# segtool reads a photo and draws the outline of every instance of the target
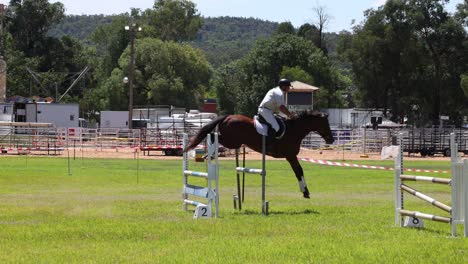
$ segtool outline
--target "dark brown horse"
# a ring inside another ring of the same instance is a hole
[[[325,140],[327,144],[332,144],[334,141],[330,128],[328,120],[328,115],[318,112],[313,112],[307,111],[300,114],[296,118],[285,121],[286,127],[286,132],[282,138],[274,141],[270,152],[265,153],[276,158],[286,158],[292,168],[299,183],[300,189],[303,193],[304,198],[310,198],[309,193],[304,177],[302,168],[297,158],[303,138],[312,131],[317,133]],[[255,129],[253,119],[240,115],[229,115],[218,117],[200,129],[196,135],[192,137],[184,151],[188,151],[195,148],[206,136],[218,126],[219,135],[219,142],[227,148],[234,149],[240,148],[242,144],[244,144],[255,151],[262,153],[262,137]]]

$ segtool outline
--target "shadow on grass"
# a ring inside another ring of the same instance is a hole
[[[451,236],[451,231],[449,227],[446,231],[442,230],[437,230],[429,228],[423,227],[424,228],[410,227],[403,227],[403,229],[407,229],[412,230],[415,232],[421,233],[424,234],[428,234],[442,237],[449,238],[455,238],[462,237],[463,235],[462,229],[460,227],[457,231],[457,237],[455,237]],[[400,228],[399,226],[396,227]]]
[[[269,211],[269,215],[302,215],[313,214],[318,215],[321,213],[319,212],[314,210],[308,209],[304,209],[306,210],[298,211],[280,211],[272,210],[274,211]],[[254,210],[250,210],[246,209],[248,210],[237,211],[236,214],[251,215],[257,215],[261,214],[261,211]]]

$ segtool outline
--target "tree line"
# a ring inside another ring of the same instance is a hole
[[[46,0],[12,0],[1,19],[7,34],[2,34],[0,44],[1,52],[8,64],[8,96],[17,95],[63,96],[62,102],[79,102],[85,117],[94,118],[100,110],[126,110],[128,105],[128,85],[121,81],[129,75],[130,53],[130,34],[124,27],[134,25],[142,28],[142,32],[135,32],[134,105],[174,105],[197,109],[204,98],[218,98],[220,113],[255,114],[257,106],[268,89],[275,86],[280,77],[308,83],[321,88],[316,95],[315,108],[346,107],[362,107],[380,109],[392,120],[423,126],[435,123],[440,115],[449,115],[454,124],[460,125],[468,114],[467,0],[460,4],[453,15],[444,10],[447,0],[389,0],[381,7],[366,11],[365,20],[351,31],[328,35],[325,31],[329,16],[323,7],[315,6],[311,13],[311,22],[294,29],[290,22],[276,23],[251,18],[247,19],[225,17],[204,19],[193,2],[186,0],[157,0],[152,8],[144,10],[133,9],[128,13],[112,16],[88,16],[89,23],[83,23],[78,16],[64,16],[64,6],[60,2],[50,3]],[[90,69],[83,80],[71,90],[67,89],[79,73],[87,65]],[[71,28],[59,23],[65,19],[79,26]]]
[[[258,39],[270,37],[278,26],[278,22],[274,22],[251,18],[231,17],[225,16],[223,17],[202,17],[202,25],[193,40],[187,41],[190,45],[200,49],[203,51],[207,59],[214,68],[242,57],[250,50]],[[86,45],[94,45],[90,37],[99,25],[106,25],[111,23],[117,16],[91,15],[68,15],[59,23],[53,26],[49,31],[49,35],[56,38],[60,38],[65,35],[79,39]]]
[[[466,29],[467,25],[468,1],[458,5],[455,14],[449,14],[444,7],[448,0],[392,0],[379,8],[366,11],[364,23],[355,27],[352,32],[342,36],[338,49],[341,57],[352,66],[353,84],[357,87],[355,95],[360,98],[362,107],[376,107],[381,108],[392,117],[392,120],[401,122],[404,118],[408,118],[410,123],[419,126],[438,123],[439,116],[444,115],[449,116],[455,124],[460,125],[468,114],[468,86],[466,85],[468,76],[468,45]]]

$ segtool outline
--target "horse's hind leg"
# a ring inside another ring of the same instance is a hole
[[[299,186],[304,198],[310,198],[310,194],[306,184],[305,179],[303,175],[303,170],[296,156],[292,157],[288,157],[287,159],[290,164],[290,165],[292,168],[298,181]]]

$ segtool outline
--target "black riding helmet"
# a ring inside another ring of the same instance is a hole
[[[289,86],[289,87],[291,86],[291,82],[287,79],[282,79],[278,82],[278,86],[280,87],[285,86]]]

